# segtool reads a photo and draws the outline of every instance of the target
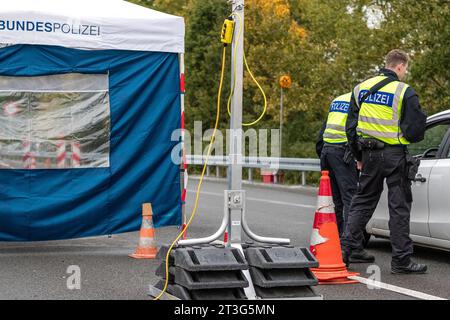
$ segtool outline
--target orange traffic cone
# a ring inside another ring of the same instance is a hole
[[[316,257],[319,262],[319,267],[311,269],[321,284],[333,284],[356,283],[358,282],[347,278],[350,276],[358,275],[358,273],[351,273],[347,271],[346,266],[343,261],[339,235],[332,197],[332,193],[329,175],[329,171],[322,171],[322,176],[320,180],[320,184],[318,198],[318,207],[315,216],[311,238],[311,251]]]
[[[131,254],[130,257],[138,259],[154,259],[157,254],[157,248],[154,242],[154,231],[152,217],[153,213],[152,211],[152,207],[150,203],[144,203],[143,206],[143,213],[142,211],[143,218],[140,233],[140,237],[138,246],[134,254]]]

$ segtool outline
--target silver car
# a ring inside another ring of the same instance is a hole
[[[427,128],[424,141],[409,145],[409,151],[412,155],[420,157],[421,163],[416,179],[412,183],[413,200],[410,229],[411,237],[415,244],[446,250],[450,250],[450,109],[431,116],[427,120]],[[385,185],[384,191],[374,215],[367,225],[366,229],[368,234],[367,241],[371,235],[388,238],[389,234],[388,222],[389,216],[387,201],[387,186]]]

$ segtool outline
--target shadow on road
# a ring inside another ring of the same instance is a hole
[[[443,250],[427,247],[416,245],[414,247],[414,257],[442,263],[450,264],[450,252]],[[367,247],[368,250],[374,251],[374,253],[379,252],[386,253],[390,255],[391,251],[391,245],[389,239],[376,238],[372,238]]]

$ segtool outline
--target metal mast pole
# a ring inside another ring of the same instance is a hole
[[[229,237],[228,246],[233,245],[240,246],[242,242],[242,229],[252,239],[258,242],[281,244],[289,244],[291,240],[282,238],[272,238],[259,236],[251,231],[245,219],[245,192],[242,188],[242,166],[243,162],[242,147],[242,139],[243,135],[242,128],[243,96],[244,48],[244,0],[228,0],[231,2],[234,15],[239,15],[235,20],[234,35],[232,45],[232,88],[234,82],[234,89],[231,104],[230,139],[228,174],[228,190],[224,190],[224,215],[220,228],[212,235],[207,237],[195,239],[181,240],[177,243],[183,245],[206,244],[218,239],[227,229]]]
[[[235,32],[232,45],[232,61],[235,61],[236,68],[232,67],[232,82],[234,78],[234,92],[231,105],[230,138],[230,148],[229,157],[230,163],[228,167],[228,189],[235,191],[242,190],[242,126],[243,92],[243,77],[244,37],[244,23],[245,19],[244,12],[244,0],[235,0],[233,3],[233,12],[242,18],[236,20]],[[244,201],[242,193],[228,193],[230,203],[229,210],[231,224],[228,226],[230,239],[232,243],[241,243],[242,227],[241,228],[242,208],[239,204],[243,204]],[[233,202],[237,207],[232,209]]]
[[[225,191],[225,200],[227,201],[229,217],[228,231],[232,246],[242,244],[242,230],[246,233],[249,238],[258,242],[285,244],[289,244],[291,240],[283,238],[273,238],[260,236],[254,233],[247,224],[245,215],[246,209],[246,205],[245,192],[242,188],[242,166],[243,160],[242,149],[242,139],[243,135],[242,126],[243,98],[244,44],[244,23],[245,19],[244,12],[244,0],[235,0],[233,3],[233,12],[241,17],[236,19],[235,31],[232,48],[232,61],[235,61],[236,68],[232,67],[232,80],[235,84],[232,101],[230,131],[230,145],[228,173],[228,188],[230,189]]]

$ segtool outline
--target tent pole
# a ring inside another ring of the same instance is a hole
[[[186,191],[188,179],[187,170],[186,152],[185,143],[185,65],[184,54],[180,52],[179,56],[180,74],[180,93],[181,115],[181,150],[180,174],[181,195],[182,215],[182,224],[181,228],[185,229],[187,220],[186,215],[186,208],[185,208],[187,189]],[[183,235],[183,239],[186,239],[186,230]]]

